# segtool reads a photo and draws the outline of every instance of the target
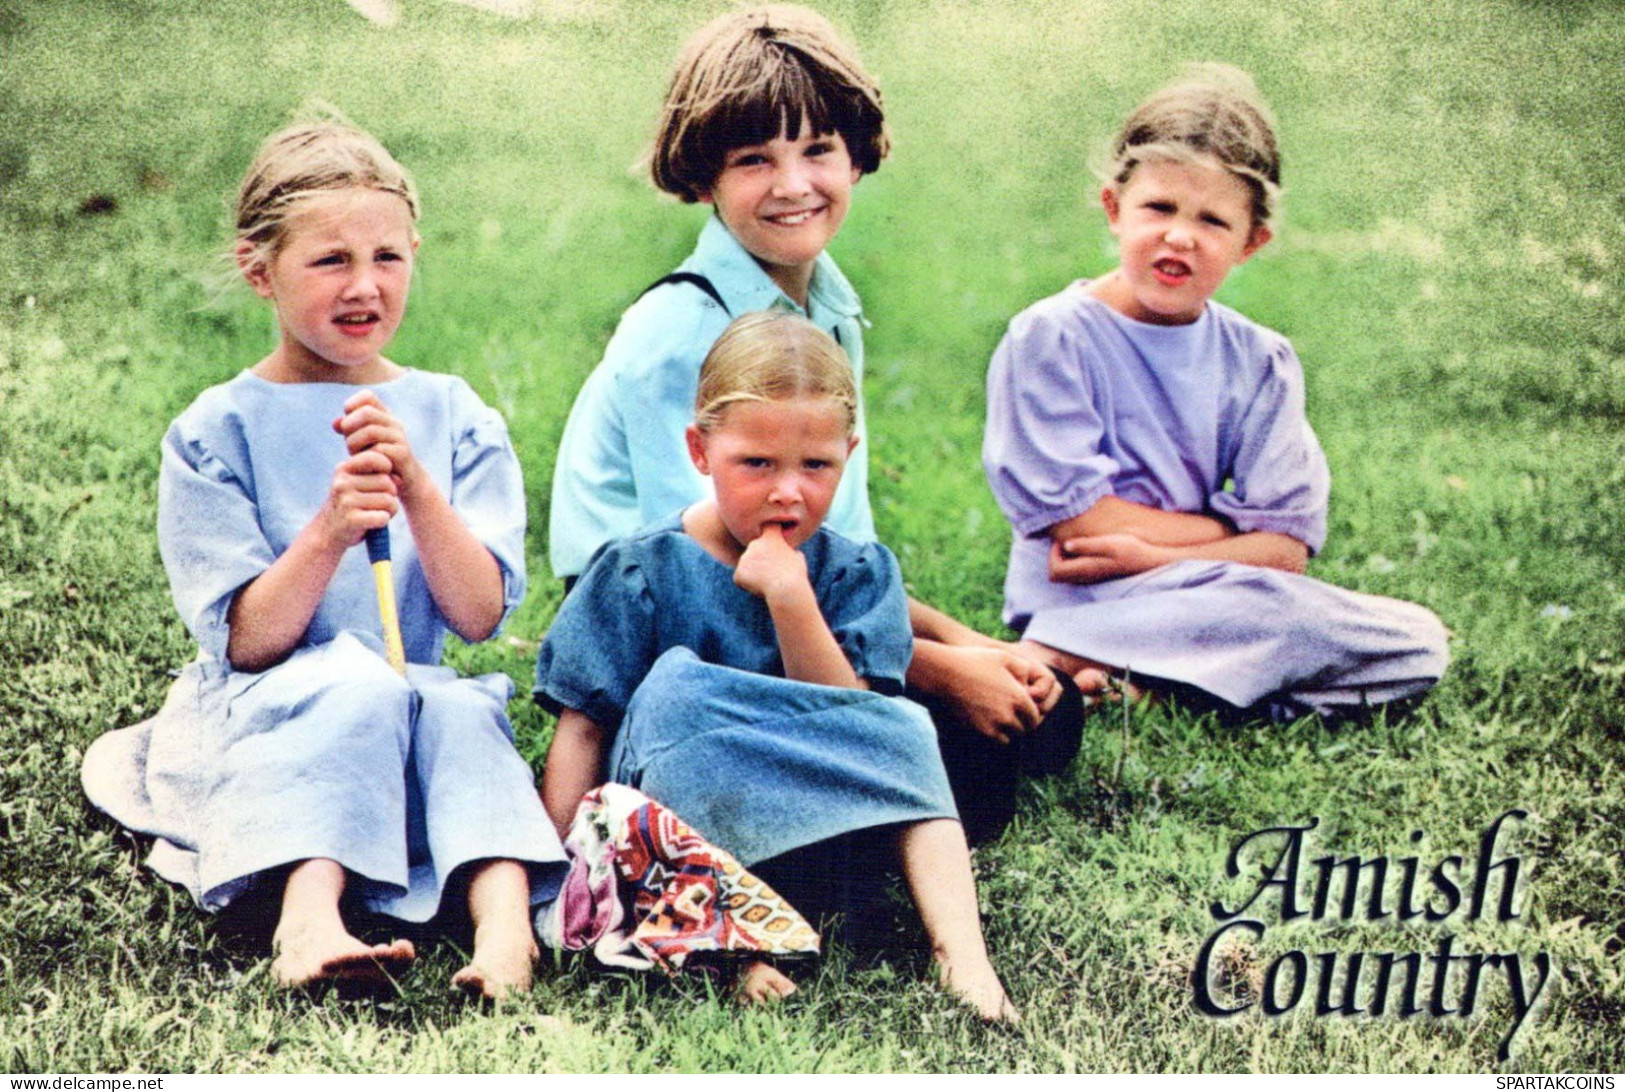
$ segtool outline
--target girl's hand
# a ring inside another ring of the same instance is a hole
[[[399,509],[398,486],[391,474],[391,463],[387,456],[377,450],[369,449],[353,455],[340,464],[335,473],[328,497],[312,522],[323,540],[332,551],[340,553],[360,542],[369,530],[386,526]]]
[[[1052,544],[1049,556],[1049,575],[1053,582],[1088,584],[1144,572],[1174,560],[1166,548],[1150,544],[1132,534],[1114,533],[1071,538]]]
[[[1007,662],[1007,668],[1018,681],[1024,682],[1032,699],[1039,710],[1040,720],[1052,711],[1062,696],[1062,688],[1054,673],[1047,664],[1016,651],[1016,662]]]
[[[953,687],[944,695],[956,708],[960,716],[979,733],[1001,744],[1008,743],[1013,736],[1035,729],[1053,708],[1062,692],[1053,672],[1045,665],[1005,646],[994,647],[941,646],[957,670]]]
[[[735,569],[734,582],[740,587],[764,600],[773,601],[788,592],[811,588],[805,557],[785,541],[782,527],[770,524],[763,529],[762,534],[746,547]]]
[[[378,452],[388,459],[390,466],[389,472],[395,479],[403,498],[411,497],[424,476],[421,464],[416,459],[406,438],[404,427],[372,390],[363,390],[345,401],[343,414],[333,422],[334,430],[345,437],[348,449],[353,456],[364,451]]]
[[[866,688],[866,681],[860,679],[824,618],[809,578],[805,558],[785,541],[782,527],[770,524],[746,547],[735,568],[735,584],[765,601],[774,628],[786,679],[841,688]]]
[[[495,557],[472,532],[410,448],[403,425],[371,390],[362,390],[344,402],[343,414],[332,423],[335,431],[344,437],[352,457],[349,464],[366,457],[369,468],[381,465],[385,481],[389,483],[389,511],[405,510],[419,562],[435,603],[453,631],[469,643],[485,640],[500,622],[504,611],[502,571]],[[384,526],[388,519],[378,519],[372,526]]]

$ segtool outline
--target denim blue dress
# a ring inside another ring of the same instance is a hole
[[[177,680],[157,717],[100,737],[87,752],[81,777],[92,802],[130,829],[158,836],[148,864],[210,909],[221,909],[272,868],[315,857],[335,859],[353,875],[351,887],[371,910],[413,922],[434,916],[449,876],[461,865],[487,858],[518,859],[530,868],[533,902],[552,897],[562,875],[563,849],[539,802],[531,770],[515,749],[505,707],[513,687],[505,674],[463,679],[439,664],[447,627],[430,593],[404,513],[391,523],[394,579],[409,673],[398,676],[383,659],[376,594],[364,547],[356,546],[342,560],[299,646],[285,661],[261,673],[235,671],[227,664],[228,613],[237,591],[269,567],[320,509],[346,445],[330,426],[358,387],[340,384],[274,384],[247,373],[206,392],[172,424],[163,442],[158,537],[175,604],[201,651]],[[414,453],[502,570],[506,610],[524,597],[524,497],[520,472],[501,419],[459,378],[410,371],[373,389],[403,424]]]
[[[733,583],[733,569],[719,562],[682,530],[680,514],[600,550],[566,599],[539,653],[535,696],[547,709],[581,711],[611,737],[602,779],[639,787],[748,867],[812,843],[877,826],[956,816],[932,724],[921,708],[899,697],[913,647],[901,578],[893,555],[879,543],[855,544],[824,526],[802,546],[817,599],[836,640],[870,690],[851,690],[787,680],[766,603]]]
[[[1434,613],[1418,605],[1339,588],[1308,577],[1229,561],[1184,560],[1135,575],[1091,584],[1053,583],[1048,576],[1049,529],[1111,495],[1159,510],[1216,515],[1239,531],[1290,535],[1317,552],[1325,541],[1329,482],[1326,460],[1306,417],[1302,368],[1287,339],[1212,301],[1194,324],[1150,325],[1120,315],[1078,282],[1014,318],[990,366],[983,462],[992,490],[1014,531],[1005,589],[1005,620],[1029,639],[1141,675],[1190,685],[1235,706],[1273,705],[1279,714],[1332,713],[1419,694],[1437,682],[1448,663],[1447,632]]]

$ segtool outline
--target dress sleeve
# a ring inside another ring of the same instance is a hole
[[[1312,553],[1320,551],[1325,541],[1330,481],[1325,455],[1306,417],[1302,367],[1289,343],[1282,338],[1269,351],[1261,381],[1242,411],[1232,447],[1234,453],[1230,469],[1233,490],[1218,492],[1210,498],[1211,509],[1230,521],[1242,532],[1272,532],[1288,535],[1304,543]]]
[[[832,633],[857,675],[868,680],[874,691],[890,696],[900,695],[913,650],[913,638],[909,623],[907,600],[898,563],[889,549],[876,542],[855,547],[852,556],[835,567],[819,602]]]
[[[258,508],[249,483],[181,419],[170,426],[162,444],[158,507],[159,545],[174,602],[186,627],[206,654],[224,663],[229,639],[228,614],[237,591],[267,570],[276,558],[259,522]]]
[[[582,713],[607,733],[617,731],[631,697],[655,661],[654,599],[631,545],[624,541],[609,543],[594,556],[562,605],[538,653],[534,699],[551,713],[570,708]]]
[[[630,310],[605,353],[615,378],[614,396],[625,430],[631,478],[637,501],[639,527],[656,521],[711,495],[710,485],[691,463],[684,433],[693,420],[700,365],[726,320],[719,309],[715,318],[706,309],[691,307],[679,293],[691,290],[674,284],[657,289]]]
[[[450,503],[472,533],[494,556],[502,573],[504,618],[523,601],[526,589],[525,547],[526,505],[521,468],[500,414],[483,403],[469,387],[459,388],[465,403],[457,417],[458,425],[452,453],[452,481]]]
[[[1052,525],[1084,512],[1111,492],[1118,462],[1103,450],[1104,421],[1097,405],[1085,356],[1088,349],[1071,330],[1051,316],[1026,313],[1014,319],[992,358],[987,383],[987,421],[982,451],[983,466],[995,498],[1018,535],[1036,536]]]

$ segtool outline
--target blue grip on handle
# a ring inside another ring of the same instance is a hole
[[[365,542],[370,564],[376,564],[381,561],[389,561],[391,557],[390,540],[390,535],[387,527],[368,530],[365,535]]]

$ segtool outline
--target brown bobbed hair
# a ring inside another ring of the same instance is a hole
[[[707,199],[732,149],[765,143],[783,134],[791,140],[800,139],[805,124],[813,135],[839,133],[860,173],[874,173],[890,150],[879,87],[860,63],[855,51],[822,16],[794,4],[746,8],[720,17],[698,30],[683,47],[673,74],[654,141],[648,153],[650,175],[656,187],[689,203]]]

